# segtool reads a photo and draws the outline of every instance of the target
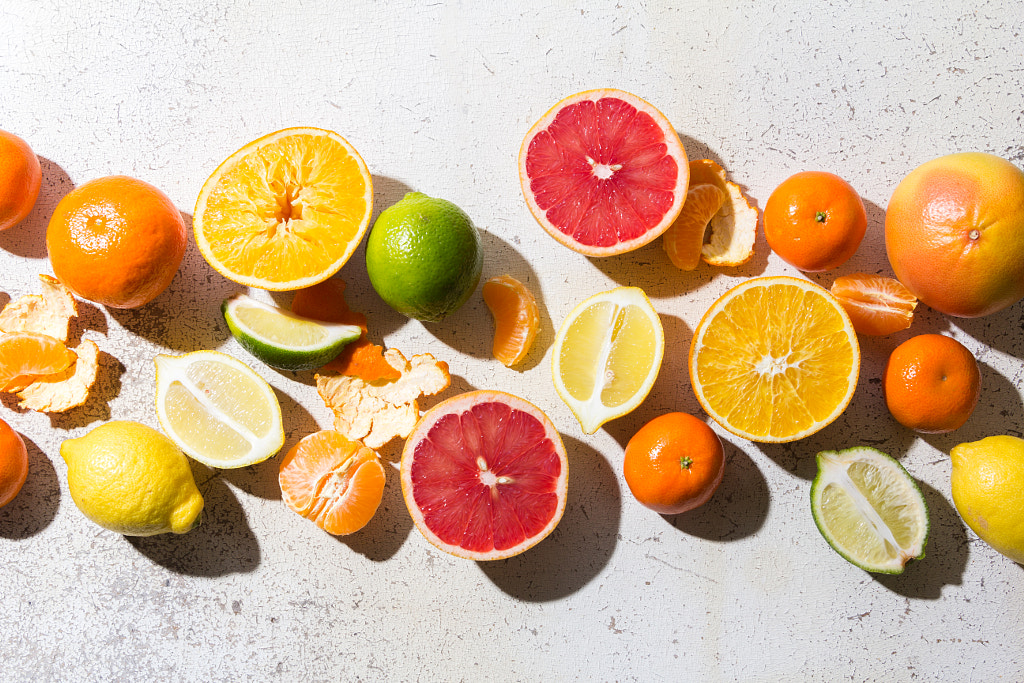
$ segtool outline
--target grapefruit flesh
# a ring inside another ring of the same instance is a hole
[[[529,208],[542,227],[562,244],[589,256],[608,256],[637,249],[664,233],[676,218],[684,202],[689,180],[688,159],[677,134],[663,114],[639,97],[622,91],[607,89],[582,92],[560,101],[527,134],[520,152],[520,179]]]
[[[477,560],[501,559],[521,553],[539,542],[555,528],[564,511],[567,483],[567,457],[560,437],[545,414],[527,401],[500,391],[472,391],[440,403],[424,416],[408,440],[402,457],[401,478],[404,498],[415,523],[427,539],[437,547],[456,556]]]

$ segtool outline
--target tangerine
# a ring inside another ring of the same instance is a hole
[[[852,186],[840,177],[826,172],[802,172],[789,177],[773,191],[766,203],[764,211],[765,236],[773,251],[788,263],[803,271],[816,272],[834,269],[848,260],[857,250],[865,234],[867,225],[866,212],[862,201]]]
[[[41,167],[38,159],[24,139],[0,129],[0,231],[10,228],[22,221],[30,212],[37,200],[41,184]]]
[[[679,411],[658,416],[646,424],[631,438],[626,447],[623,466],[625,480],[635,498],[643,505],[662,514],[677,514],[691,510],[707,502],[717,489],[723,477],[725,463],[723,446],[720,438],[706,423],[691,415]]]
[[[969,350],[959,342],[947,336],[936,334],[922,334],[911,338],[896,348],[891,354],[884,372],[883,388],[889,411],[900,424],[921,433],[946,433],[961,427],[971,415],[980,397],[980,373],[977,362]]]
[[[4,421],[0,419],[0,507],[6,505],[19,493],[28,475],[28,462],[26,445],[20,435]]]
[[[114,308],[136,308],[151,301],[169,286],[182,260],[187,243],[186,227],[180,213],[168,197],[153,185],[127,176],[109,176],[87,182],[66,195],[57,206],[47,228],[47,248],[55,276],[78,296]]]

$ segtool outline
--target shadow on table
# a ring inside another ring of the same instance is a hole
[[[560,523],[548,538],[520,555],[504,560],[477,563],[481,569],[493,583],[506,593],[524,601],[543,602],[559,599],[578,591],[596,576],[609,561],[617,541],[621,512],[621,493],[614,471],[602,455],[585,443],[570,437],[563,436],[570,462],[567,505]]]
[[[53,465],[47,456],[33,441],[22,434],[27,449],[29,470],[25,483],[15,498],[0,510],[0,537],[15,540],[26,539],[40,532],[48,526],[55,517],[59,506],[61,493],[59,481]]]
[[[337,541],[374,562],[383,562],[394,556],[408,537],[413,527],[412,521],[404,501],[398,468],[389,463],[385,463],[387,479],[380,506],[366,527],[350,535],[336,537]]]

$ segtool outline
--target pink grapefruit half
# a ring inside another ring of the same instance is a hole
[[[665,115],[641,98],[621,90],[603,89],[581,92],[561,100],[530,129],[522,144],[519,157],[520,181],[528,207],[541,226],[558,241],[572,249],[589,256],[609,256],[635,250],[663,234],[673,224],[685,201],[689,180],[688,158],[677,134]]]
[[[404,446],[401,465],[401,481],[404,498],[415,525],[431,544],[455,556],[476,560],[497,560],[517,555],[540,542],[555,528],[562,516],[566,502],[568,461],[562,439],[547,416],[538,407],[516,396],[497,391],[481,390],[460,394],[435,406],[423,416]]]

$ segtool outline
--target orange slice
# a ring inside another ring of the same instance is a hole
[[[895,279],[872,274],[858,273],[837,278],[831,287],[831,292],[839,301],[850,317],[854,327],[858,333],[870,336],[883,336],[908,328],[911,324],[918,299],[901,283]]]
[[[304,437],[287,453],[280,465],[279,482],[285,504],[298,514],[311,520],[324,530],[333,535],[346,535],[362,529],[375,514],[381,502],[386,479],[384,470],[376,452],[332,430],[323,430]]]
[[[689,189],[683,208],[676,220],[664,235],[663,246],[673,264],[683,270],[694,270],[700,262],[706,229],[710,220],[720,209],[726,197],[724,192],[713,184],[700,184]]]
[[[690,379],[697,398],[709,415],[732,433],[757,442],[789,442],[809,436],[833,422],[846,408],[856,388],[860,363],[860,353],[856,333],[846,311],[829,292],[806,280],[780,276],[751,279],[729,290],[713,304],[701,320],[694,335],[689,354]]]
[[[76,361],[77,355],[67,348],[63,342],[47,335],[30,332],[0,333],[0,392],[13,392],[22,391],[40,377],[63,372]]]
[[[532,294],[522,283],[508,275],[502,275],[488,280],[482,287],[483,298],[495,320],[495,331],[492,349],[492,355],[506,366],[511,367],[522,361],[527,355],[533,343],[539,328],[539,310],[535,299]]]
[[[195,237],[200,251],[213,268],[226,277],[243,285],[277,291],[298,289],[322,282],[340,269],[356,249],[370,223],[373,194],[371,176],[359,154],[344,138],[330,131],[313,128],[290,128],[274,133],[247,144],[224,161],[207,180],[199,194],[193,218]]]

